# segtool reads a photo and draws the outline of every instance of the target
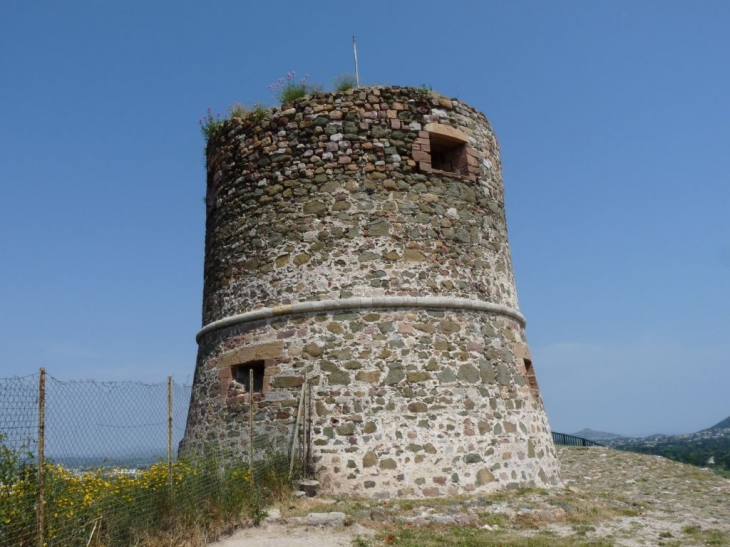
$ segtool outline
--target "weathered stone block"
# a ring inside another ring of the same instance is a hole
[[[386,458],[386,459],[380,461],[378,466],[382,469],[387,469],[391,470],[397,468],[397,463],[394,459],[390,458]]]
[[[390,233],[391,225],[386,219],[382,218],[378,218],[371,223],[368,227],[366,233],[369,236],[373,237],[386,236]]]
[[[310,526],[320,526],[341,527],[345,525],[346,514],[342,512],[330,512],[326,513],[308,513],[306,523]]]
[[[285,376],[281,377],[277,377],[272,380],[272,386],[276,388],[287,388],[300,387],[303,383],[304,379],[300,376]]]
[[[480,381],[480,373],[473,365],[469,364],[465,364],[460,366],[458,371],[457,378],[459,380],[471,383],[475,383]]]
[[[304,350],[306,354],[310,357],[315,358],[321,357],[323,353],[323,348],[317,344],[312,342],[305,346]]]
[[[364,468],[372,467],[376,465],[378,461],[378,459],[374,452],[368,450],[363,457],[362,464]]]
[[[303,209],[303,214],[311,214],[320,216],[327,212],[327,206],[323,203],[319,201],[311,201],[304,204]]]
[[[408,372],[406,375],[407,381],[414,383],[423,382],[431,379],[431,375],[427,372]]]
[[[401,364],[399,363],[395,363],[389,366],[388,373],[383,381],[384,385],[390,385],[397,384],[405,378],[405,373]]]
[[[337,434],[343,436],[347,436],[355,434],[355,424],[351,422],[347,422],[337,427]]]
[[[411,412],[418,413],[422,413],[427,412],[428,408],[426,404],[422,402],[418,401],[407,404],[409,405],[408,406],[408,410]]]
[[[298,266],[305,264],[310,261],[311,257],[309,254],[305,253],[301,253],[297,255],[293,258],[293,263]]]
[[[229,367],[236,364],[240,364],[255,361],[281,358],[284,346],[283,342],[273,342],[237,348],[222,354],[216,359],[216,365],[218,368]]]
[[[328,376],[328,378],[330,385],[349,385],[351,381],[350,373],[341,370],[330,373]]]
[[[461,327],[458,323],[451,321],[445,320],[440,322],[439,323],[439,331],[447,336],[455,333],[460,331]]]
[[[512,376],[508,368],[502,363],[498,363],[497,368],[496,380],[499,384],[507,386],[510,385]]]
[[[488,469],[484,468],[477,472],[476,479],[476,486],[482,486],[488,484],[495,481],[495,477]]]
[[[380,371],[359,371],[356,375],[356,380],[372,384],[375,384],[379,382],[381,375]]]
[[[448,367],[444,367],[441,371],[437,376],[440,382],[445,383],[451,383],[457,380],[457,375],[452,368]]]
[[[343,334],[345,331],[344,327],[339,323],[333,322],[332,322],[327,325],[327,330],[330,332],[337,334]]]
[[[494,383],[496,379],[496,375],[494,367],[491,363],[487,362],[480,362],[479,367],[479,371],[481,379],[484,383]]]
[[[359,254],[357,259],[361,262],[367,262],[371,261],[376,260],[380,257],[379,256],[378,254],[370,251],[366,251],[364,252]]]
[[[403,260],[407,262],[423,262],[427,260],[426,254],[417,249],[405,249],[403,253]]]

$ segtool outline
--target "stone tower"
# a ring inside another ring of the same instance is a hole
[[[505,222],[504,193],[497,139],[484,115],[461,102],[417,88],[375,87],[304,97],[265,115],[231,119],[210,140],[207,151],[207,208],[203,318],[190,412],[184,442],[186,449],[213,441],[246,455],[248,444],[240,432],[248,420],[250,390],[257,404],[256,423],[272,441],[291,434],[301,383],[311,385],[311,436],[314,470],[325,491],[378,497],[450,495],[519,486],[559,484],[559,468],[524,333],[525,320],[519,312]]]

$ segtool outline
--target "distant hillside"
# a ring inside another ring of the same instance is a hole
[[[730,416],[711,427],[694,433],[677,435],[669,435],[657,434],[644,437],[627,437],[612,433],[597,431],[587,428],[573,434],[574,436],[584,438],[619,450],[658,455],[680,462],[700,466],[708,466],[718,473],[730,477]]]
[[[597,431],[588,428],[582,430],[572,434],[574,436],[584,438],[596,442],[602,442],[624,438],[624,436],[612,433]]]
[[[730,476],[730,428],[712,428],[696,433],[670,436],[658,435],[642,438],[625,438],[608,440],[603,442],[616,449],[663,456],[670,459],[684,463],[700,466],[710,465],[714,470]]]
[[[711,427],[702,431],[709,431],[721,429],[730,429],[730,416],[725,419]]]

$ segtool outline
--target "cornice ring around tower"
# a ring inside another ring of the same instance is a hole
[[[217,320],[206,325],[196,334],[196,342],[200,343],[201,339],[206,335],[220,329],[245,323],[279,317],[336,311],[378,308],[414,308],[447,309],[466,311],[478,311],[507,316],[515,320],[524,328],[527,324],[524,316],[517,310],[508,306],[477,300],[462,298],[440,297],[380,296],[378,297],[354,297],[342,299],[311,301],[258,309]]]

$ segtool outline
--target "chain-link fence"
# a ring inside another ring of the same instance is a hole
[[[279,420],[276,427],[290,428],[277,437],[290,439],[286,446],[273,446],[271,431],[259,429],[267,406],[254,398],[232,424],[242,449],[235,455],[222,443],[207,443],[205,451],[179,460],[176,452],[184,433],[192,387],[173,383],[147,384],[131,382],[60,381],[42,372],[26,377],[0,379],[0,547],[72,547],[145,545],[150,538],[179,532],[180,524],[198,523],[209,530],[211,517],[235,518],[246,508],[255,519],[268,492],[289,487],[291,477],[299,471],[307,450],[305,390],[293,410],[291,420]]]
[[[286,476],[290,478],[313,476],[313,465],[311,457],[311,420],[312,402],[310,386],[305,382],[297,393],[297,397],[286,400],[287,406],[273,410],[266,408],[266,402],[253,397],[253,412],[248,413],[249,421],[248,439],[242,441],[254,478],[260,482],[262,487],[267,487],[267,482],[276,477]]]
[[[223,460],[240,459],[248,463],[255,479],[264,484],[270,474],[290,476],[296,478],[302,474],[311,475],[311,426],[312,406],[311,385],[302,377],[299,385],[264,393],[260,385],[256,385],[255,379],[246,375],[223,387],[220,397],[211,396],[210,387],[198,386],[187,425],[187,436],[181,450],[185,457],[212,457]]]
[[[26,542],[26,538],[32,538],[36,528],[36,509],[38,502],[37,474],[33,472],[33,455],[37,453],[39,396],[39,374],[0,380],[0,545],[5,546],[31,544]]]

